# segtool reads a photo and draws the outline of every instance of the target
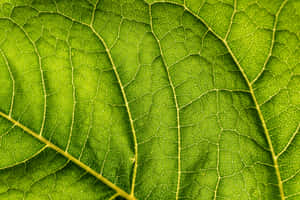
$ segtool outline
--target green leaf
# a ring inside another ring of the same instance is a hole
[[[0,7],[0,200],[41,200],[152,199],[173,200],[184,199],[233,199],[295,200],[300,199],[300,82],[300,0],[264,0],[260,1],[242,0],[174,0],[170,1],[146,0],[2,0]]]

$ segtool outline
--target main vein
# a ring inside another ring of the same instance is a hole
[[[14,119],[4,113],[0,111],[0,116],[1,116],[6,119],[12,123],[16,126],[20,128],[30,135],[37,139],[48,147],[54,150],[73,162],[77,165],[91,174],[108,186],[117,192],[117,194],[118,194],[126,199],[131,200],[135,200],[135,197],[129,194],[122,189],[120,188],[97,172],[79,160],[57,146],[42,136],[43,135],[38,134]]]
[[[267,126],[260,107],[257,101],[253,88],[252,84],[249,80],[244,70],[235,55],[232,51],[226,40],[228,38],[223,38],[218,34],[208,25],[204,19],[196,14],[192,11],[185,5],[167,0],[167,1],[163,2],[166,3],[173,4],[184,8],[185,12],[186,11],[195,17],[203,23],[211,33],[215,35],[224,45],[233,59],[238,68],[242,75],[248,87],[253,101],[263,128],[266,139],[270,150],[271,154],[277,179],[281,200],[285,200],[285,196],[283,188],[283,184],[282,179],[280,173],[278,162],[278,157],[275,153],[275,152],[271,139]],[[279,13],[287,2],[287,0],[285,0],[281,5],[277,13],[276,14],[276,18],[274,23],[276,24]],[[161,3],[159,2],[155,2],[151,4],[157,3]],[[277,26],[275,24],[273,29]],[[274,32],[273,35],[275,34]]]
[[[172,81],[168,67],[163,54],[161,45],[159,40],[153,29],[151,6],[150,4],[149,6],[149,11],[150,23],[151,31],[159,47],[160,54],[167,74],[169,83],[172,90],[173,98],[174,96],[174,101],[176,109],[177,127],[177,134],[178,150],[177,148],[178,153],[177,158],[178,156],[178,161],[177,165],[178,165],[177,177],[177,181],[176,196],[175,195],[176,200],[180,199],[179,198],[180,185],[181,173],[181,138],[180,115],[180,110],[174,85]]]

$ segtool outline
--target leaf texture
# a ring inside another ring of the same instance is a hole
[[[149,199],[232,199],[295,200],[300,199],[300,140],[299,136],[300,114],[300,0],[264,0],[260,1],[242,0],[173,0],[165,1],[153,0],[5,0],[0,3],[0,199],[7,200],[31,199],[44,200]]]

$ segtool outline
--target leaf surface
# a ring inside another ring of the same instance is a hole
[[[84,200],[109,199],[260,199],[296,200],[300,198],[300,141],[299,137],[300,119],[300,0],[253,1],[247,0],[220,1],[188,0],[160,1],[124,0],[120,1],[106,0],[13,1],[4,0],[0,5],[0,199],[59,199],[80,199]]]

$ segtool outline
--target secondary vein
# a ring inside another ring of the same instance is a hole
[[[176,197],[175,195],[176,200],[180,199],[179,198],[180,187],[181,171],[181,136],[180,117],[180,110],[178,102],[174,84],[173,83],[170,74],[167,64],[163,55],[162,48],[160,42],[153,29],[151,6],[150,4],[149,6],[149,11],[150,23],[151,31],[158,45],[160,52],[161,57],[167,74],[169,83],[172,90],[173,98],[174,96],[174,101],[176,109],[177,127],[177,134],[178,150],[177,148],[178,153],[177,158],[178,156],[178,167],[177,174],[178,174],[177,178]]]
[[[6,65],[7,65],[8,70],[12,83],[12,92],[11,103],[9,111],[9,116],[13,115],[12,114],[14,104],[15,92],[15,80],[13,75],[12,70],[10,66],[7,58],[3,50],[1,49],[0,48],[0,53],[2,56]]]
[[[131,187],[131,193],[130,193],[133,198],[134,194],[135,184],[136,180],[138,163],[138,146],[135,128],[134,124],[134,120],[133,120],[129,105],[125,90],[115,64],[109,49],[108,46],[105,41],[94,28],[93,25],[96,8],[99,1],[94,5],[91,23],[89,26],[92,31],[99,40],[100,40],[104,47],[106,51],[111,64],[115,75],[119,85],[122,95],[125,105],[129,120],[132,133],[133,137],[134,147],[134,155],[135,153],[134,159],[134,163],[132,180]]]
[[[76,89],[74,79],[74,67],[72,59],[72,49],[69,42],[70,41],[67,42],[69,50],[68,53],[70,55],[68,55],[71,68],[71,75],[72,93],[72,98],[73,102],[72,109],[72,119],[69,134],[68,142],[66,148],[66,150],[67,152],[70,146],[73,132],[75,120],[75,113],[77,101],[76,100]],[[67,37],[69,41],[70,33],[70,30]]]

